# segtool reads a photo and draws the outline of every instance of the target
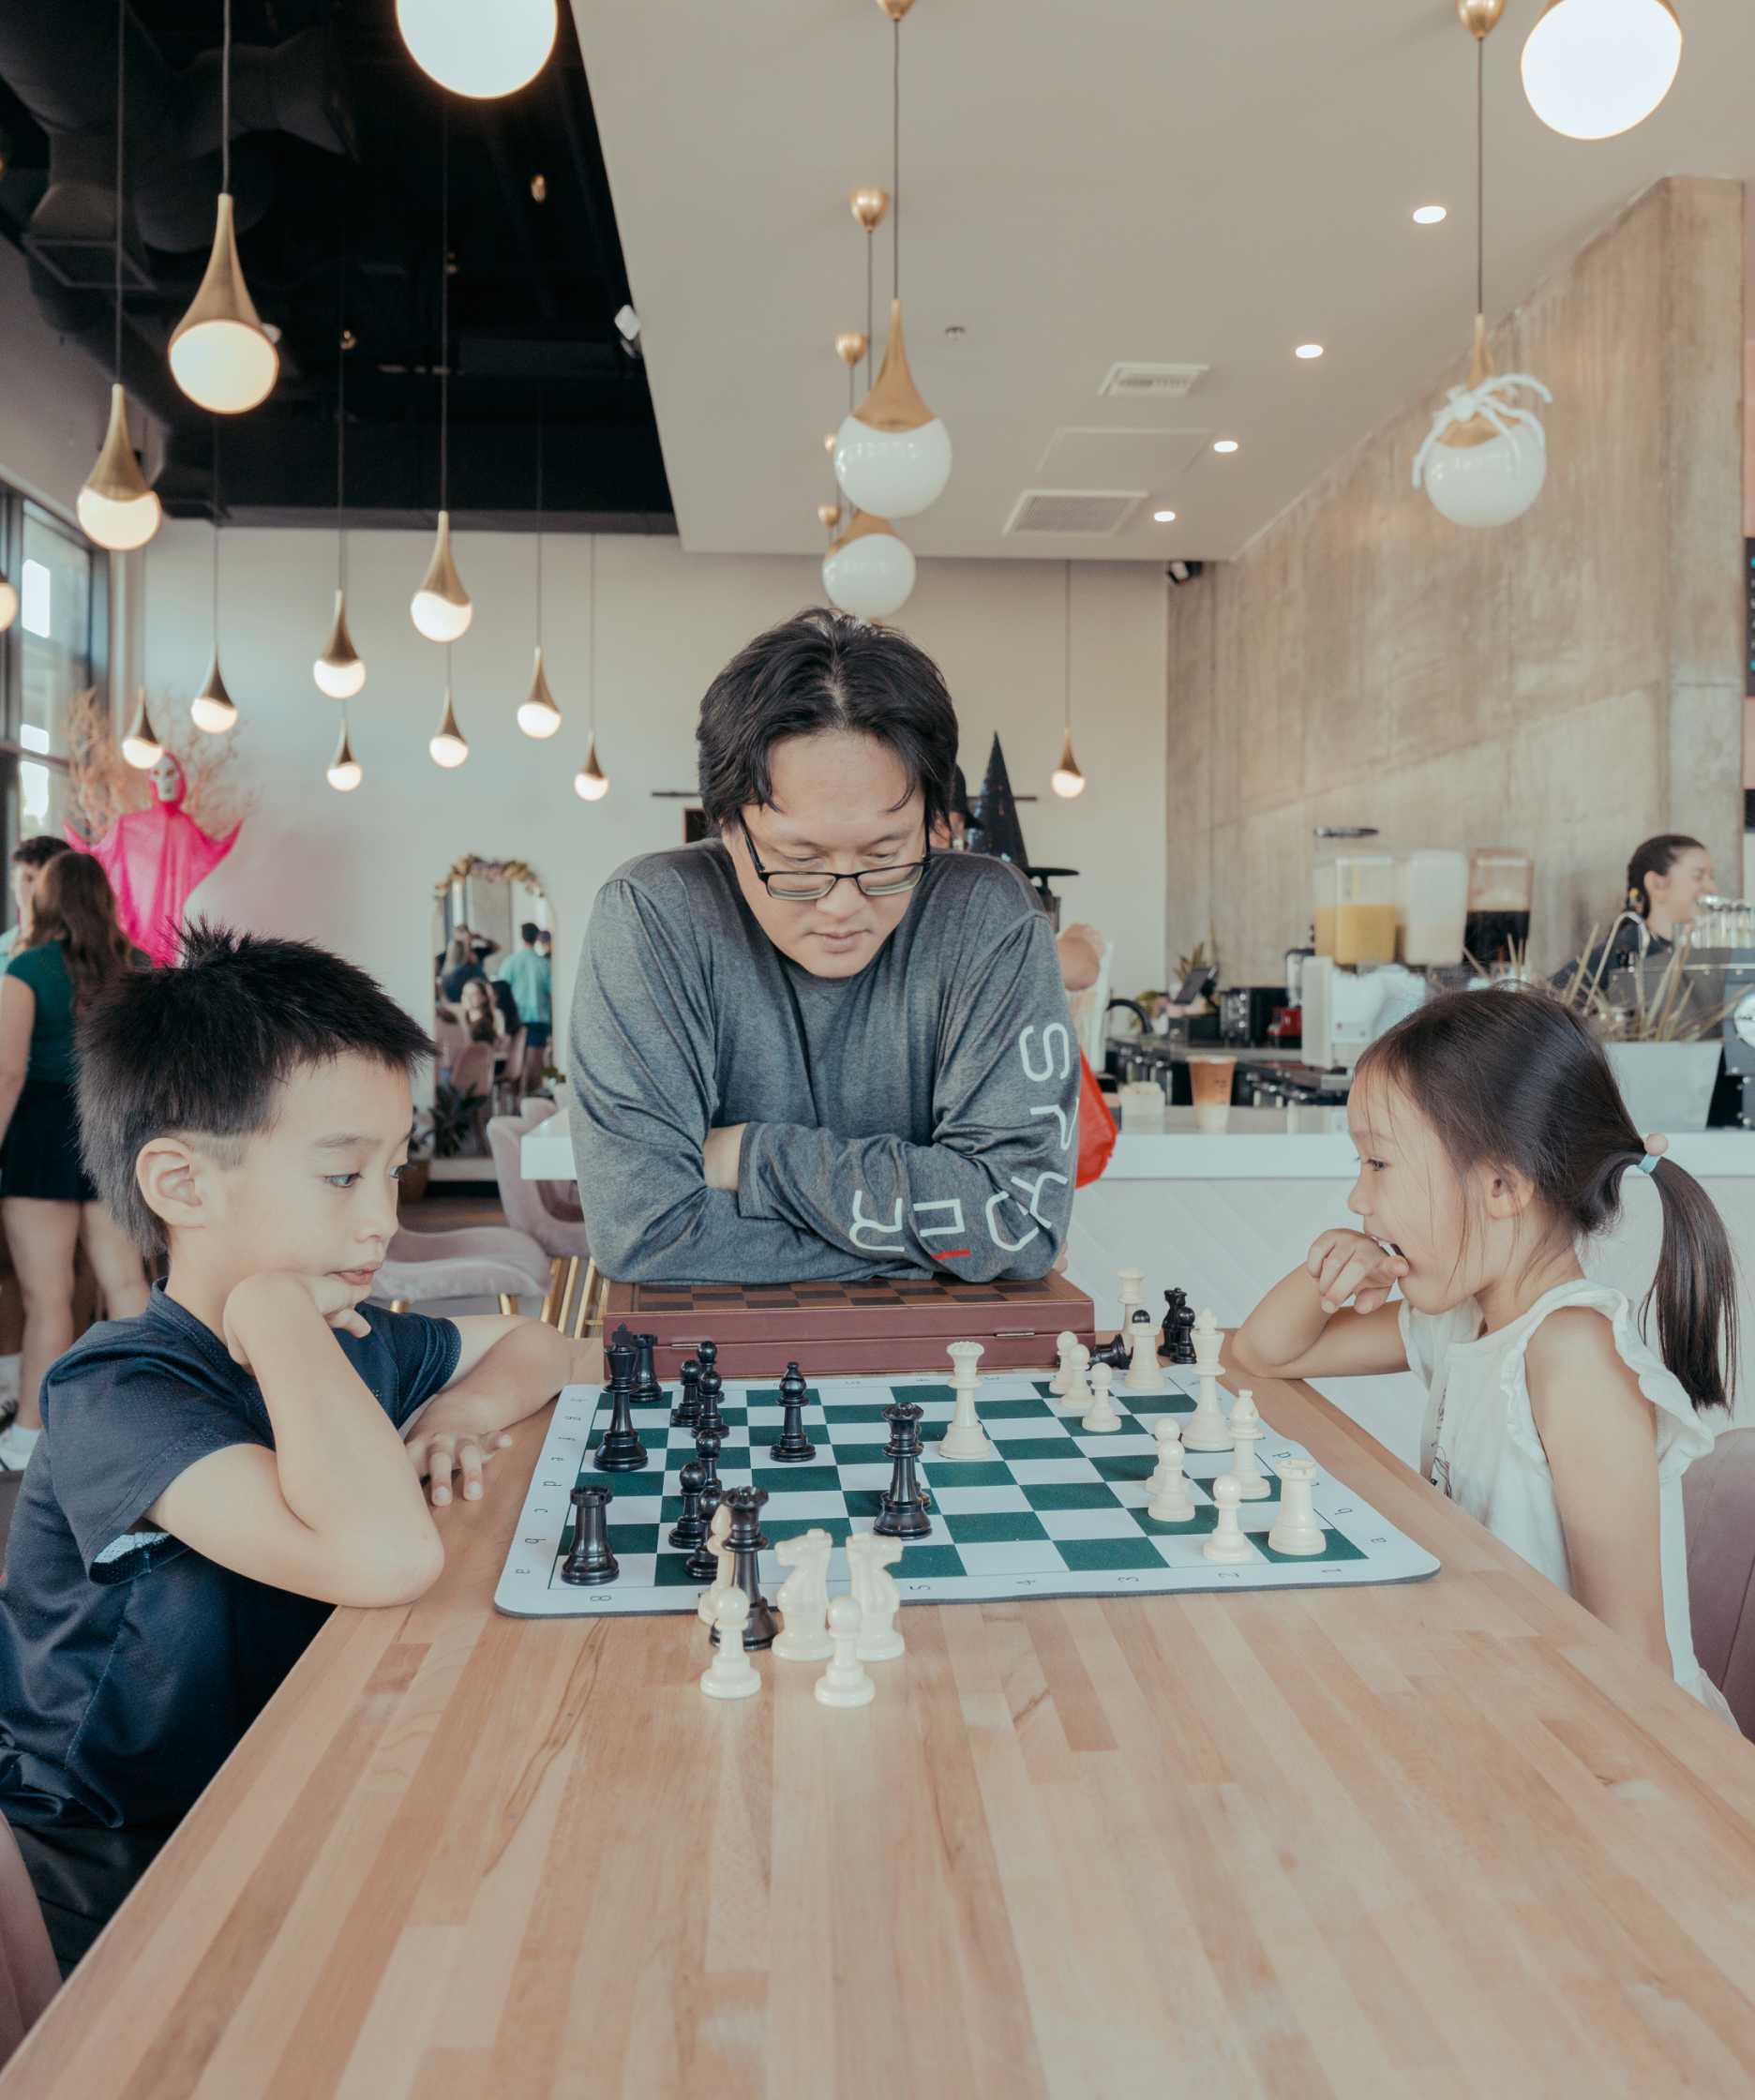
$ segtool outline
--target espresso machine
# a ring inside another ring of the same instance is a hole
[[[1396,963],[1366,968],[1342,966],[1330,956],[1318,954],[1305,959],[1302,969],[1302,1062],[1317,1072],[1351,1071],[1371,1042],[1424,1002],[1429,989],[1427,978]]]

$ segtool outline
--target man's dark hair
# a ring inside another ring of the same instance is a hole
[[[771,755],[774,744],[790,738],[837,732],[865,735],[890,747],[922,797],[928,835],[950,807],[959,736],[954,708],[939,669],[927,654],[900,633],[826,608],[812,608],[753,639],[714,679],[702,700],[698,733],[701,802],[709,834],[721,832],[748,805],[768,805],[772,795]]]
[[[128,974],[95,1003],[79,1030],[79,1105],[83,1156],[100,1194],[135,1242],[151,1254],[168,1246],[167,1230],[139,1192],[135,1168],[142,1148],[169,1133],[189,1137],[232,1164],[242,1157],[243,1140],[273,1127],[279,1088],[297,1071],[352,1054],[407,1072],[434,1050],[424,1031],[363,970],[319,947],[197,922],[184,934],[182,966]]]
[[[37,834],[20,841],[11,853],[11,863],[39,870],[59,856],[73,849],[66,840],[50,834]]]
[[[521,923],[519,930],[521,941],[525,944],[534,946],[539,937],[540,929],[534,922],[526,922]]]

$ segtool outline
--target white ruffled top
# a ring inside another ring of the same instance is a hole
[[[1547,1458],[1535,1421],[1524,1373],[1529,1339],[1548,1314],[1562,1307],[1587,1306],[1611,1321],[1615,1347],[1656,1412],[1659,1487],[1660,1562],[1665,1625],[1676,1682],[1729,1721],[1730,1708],[1701,1669],[1692,1647],[1681,1479],[1689,1463],[1711,1449],[1714,1432],[1699,1418],[1680,1383],[1642,1336],[1624,1293],[1582,1277],[1549,1290],[1517,1319],[1493,1333],[1482,1333],[1482,1313],[1473,1298],[1441,1314],[1426,1314],[1402,1303],[1398,1318],[1410,1369],[1427,1385],[1429,1399],[1422,1439],[1421,1469],[1434,1485],[1555,1584],[1573,1592],[1564,1532]]]

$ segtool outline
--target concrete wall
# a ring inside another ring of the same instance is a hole
[[[1677,177],[1655,186],[1492,335],[1496,369],[1534,373],[1550,384],[1548,484],[1530,514],[1496,532],[1454,528],[1411,485],[1411,460],[1460,366],[1440,375],[1320,480],[1236,560],[1169,593],[1167,939],[1172,953],[1213,929],[1230,981],[1277,982],[1283,951],[1306,931],[1313,826],[1376,824],[1385,848],[1494,844],[1525,848],[1537,857],[1534,956],[1555,967],[1616,909],[1628,854],[1643,836],[1674,827],[1706,841],[1728,886],[1742,866],[1743,188],[1735,182]]]
[[[351,540],[350,623],[369,676],[349,716],[365,785],[342,797],[322,777],[337,736],[338,706],[317,695],[309,668],[331,618],[336,543],[330,532],[236,530],[224,534],[222,667],[240,711],[235,776],[258,800],[236,851],[195,895],[194,908],[256,929],[312,938],[348,952],[416,1012],[426,1011],[431,886],[459,854],[524,858],[543,878],[557,909],[557,991],[564,1000],[592,896],[607,874],[632,854],[682,842],[682,804],[652,793],[695,785],[694,723],[707,681],[755,631],[820,598],[819,565],[804,559],[688,557],[672,539],[601,538],[597,554],[599,742],[612,793],[587,806],[571,790],[586,740],[586,541],[552,536],[547,548],[548,666],[564,727],[550,743],[528,741],[514,721],[530,679],[535,540],[462,532],[456,551],[477,614],[455,655],[457,710],[472,756],[453,773],[434,767],[426,749],[440,715],[444,653],[414,633],[406,606],[431,550],[428,534],[360,532]],[[992,734],[1001,733],[1014,788],[1042,796],[1020,814],[1033,858],[1084,872],[1062,886],[1066,919],[1094,921],[1117,942],[1116,983],[1128,989],[1162,982],[1163,951],[1162,575],[1149,564],[1076,564],[1073,579],[1074,730],[1092,787],[1072,804],[1047,794],[1062,722],[1062,582],[1058,564],[927,562],[899,624],[940,661],[959,710],[967,768],[979,781]],[[143,671],[158,720],[185,713],[209,654],[209,528],[170,522],[148,549]]]

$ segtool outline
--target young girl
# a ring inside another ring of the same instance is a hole
[[[1227,1354],[1255,1376],[1299,1377],[1414,1370],[1429,1389],[1421,1468],[1438,1488],[1727,1719],[1730,1709],[1698,1667],[1690,1636],[1681,1476],[1714,1441],[1698,1410],[1725,1406],[1736,1346],[1735,1270],[1722,1222],[1697,1181],[1648,1148],[1630,1120],[1601,1047],[1575,1015],[1540,991],[1488,990],[1439,997],[1375,1042],[1359,1060],[1348,1109],[1361,1171],[1347,1204],[1362,1228],[1329,1230],[1247,1318]],[[1582,1243],[1615,1220],[1628,1172],[1651,1175],[1662,1206],[1662,1247],[1656,1282],[1639,1323],[1621,1292],[1585,1280],[1579,1259]],[[1655,1300],[1660,1356],[1642,1338],[1643,1315]]]

